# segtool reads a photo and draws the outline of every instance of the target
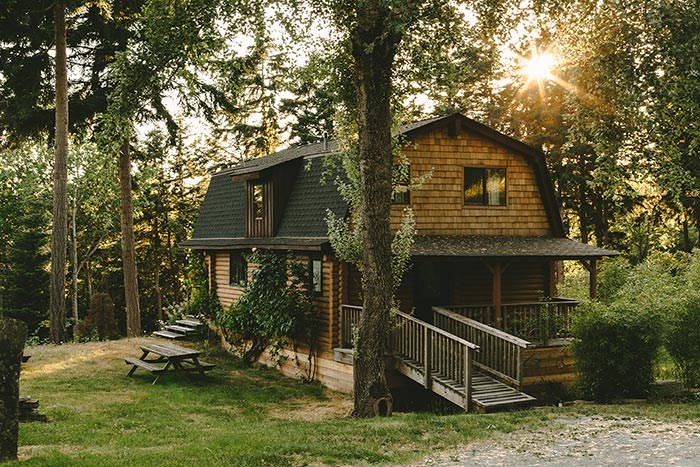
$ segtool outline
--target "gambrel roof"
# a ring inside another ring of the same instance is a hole
[[[328,242],[326,219],[327,209],[340,217],[348,215],[348,205],[338,192],[333,176],[327,177],[324,158],[339,151],[339,143],[332,141],[311,144],[285,149],[267,156],[247,161],[213,175],[191,238],[182,243],[183,247],[204,250],[259,247],[290,249],[319,249]],[[552,233],[554,238],[526,237],[515,239],[509,237],[417,237],[414,249],[416,255],[431,256],[443,249],[453,256],[472,256],[482,250],[482,256],[513,256],[515,252],[522,251],[524,256],[532,256],[529,251],[537,256],[558,257],[596,257],[617,254],[566,239],[557,201],[555,197],[543,153],[525,144],[460,114],[453,114],[443,117],[432,118],[400,127],[396,132],[408,140],[434,130],[436,126],[445,124],[478,134],[522,155],[533,169]],[[285,177],[294,177],[276,235],[268,238],[246,238],[246,182],[271,170],[281,170]]]

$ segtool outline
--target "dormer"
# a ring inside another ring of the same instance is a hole
[[[289,195],[301,163],[299,158],[269,167],[262,164],[247,167],[232,174],[233,182],[245,182],[245,212],[246,238],[265,238],[274,237],[277,233]]]

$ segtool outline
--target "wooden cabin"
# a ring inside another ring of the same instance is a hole
[[[580,260],[590,272],[591,296],[595,297],[597,260],[615,253],[566,239],[543,153],[458,113],[411,124],[398,129],[406,142],[403,151],[408,160],[411,179],[431,174],[418,190],[410,190],[407,182],[394,195],[391,222],[396,229],[406,206],[413,208],[417,232],[412,253],[412,267],[397,292],[400,308],[391,338],[396,384],[418,384],[465,408],[475,407],[482,410],[528,402],[534,399],[523,391],[541,384],[570,382],[573,376],[571,356],[561,343],[567,336],[576,301],[556,296],[557,266],[562,260]],[[213,176],[193,234],[183,246],[206,253],[211,283],[224,307],[230,305],[242,294],[252,266],[246,263],[246,254],[254,248],[290,251],[307,260],[318,291],[316,302],[322,324],[315,377],[325,385],[341,391],[352,391],[352,328],[358,323],[362,304],[359,271],[335,258],[329,243],[325,218],[328,210],[340,216],[348,216],[348,208],[332,180],[324,175],[324,158],[337,152],[337,144],[330,142],[296,147],[238,165]],[[281,370],[291,376],[303,373],[306,355],[287,350],[290,357]]]

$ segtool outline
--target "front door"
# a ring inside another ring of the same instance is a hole
[[[413,266],[414,270],[415,283],[414,287],[415,305],[415,315],[417,318],[428,322],[432,322],[432,306],[451,304],[450,289],[450,267],[449,263],[428,262],[421,262],[417,261]]]

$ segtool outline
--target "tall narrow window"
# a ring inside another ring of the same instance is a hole
[[[241,251],[230,251],[229,276],[229,285],[236,286],[246,286],[247,282],[247,274],[248,266],[246,260]]]
[[[264,186],[261,184],[257,184],[253,186],[253,206],[254,216],[256,220],[262,220],[264,216]]]
[[[464,168],[464,205],[506,206],[506,169],[502,168]]]
[[[392,176],[394,180],[392,199],[392,203],[397,204],[410,204],[410,165],[393,165]]]
[[[322,259],[310,259],[310,281],[311,279],[310,289],[314,292],[320,293],[322,290]]]

